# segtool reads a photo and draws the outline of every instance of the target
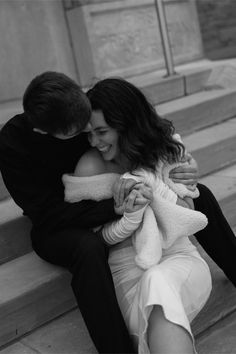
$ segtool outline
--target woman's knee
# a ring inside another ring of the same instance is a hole
[[[190,333],[184,328],[178,324],[170,321],[166,318],[162,306],[154,305],[153,309],[149,318],[148,325],[148,329],[147,336],[150,353],[177,353],[194,353],[193,347],[192,340]]]

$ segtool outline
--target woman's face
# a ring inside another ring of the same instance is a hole
[[[96,110],[92,112],[90,123],[90,130],[88,133],[88,139],[92,147],[96,147],[102,155],[104,160],[109,161],[113,160],[117,158],[119,154],[118,141],[118,134],[116,130],[107,125],[103,114],[101,110]]]

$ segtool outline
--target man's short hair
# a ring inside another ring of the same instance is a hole
[[[67,134],[76,127],[79,132],[85,127],[90,118],[91,112],[91,108],[90,103],[85,93],[81,89],[76,82],[64,74],[52,71],[48,71],[36,76],[30,83],[26,89],[23,98],[23,105],[24,111],[34,128],[40,129],[50,134],[62,133]]]

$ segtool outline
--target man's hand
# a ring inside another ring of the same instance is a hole
[[[194,190],[198,181],[198,166],[196,161],[188,152],[184,157],[181,162],[185,162],[189,163],[175,168],[170,171],[169,176],[175,183],[182,183],[188,186],[188,188]]]

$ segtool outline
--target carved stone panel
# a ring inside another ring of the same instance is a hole
[[[67,10],[68,18],[75,50],[79,74],[83,84],[87,84],[95,77],[99,78],[111,75],[131,76],[158,69],[163,68],[165,64],[157,14],[153,0],[118,0],[84,5],[76,3],[78,6]],[[169,33],[175,64],[184,63],[202,57],[202,45],[195,5],[195,0],[165,0],[165,8]],[[86,61],[85,56],[86,52],[88,56]]]

